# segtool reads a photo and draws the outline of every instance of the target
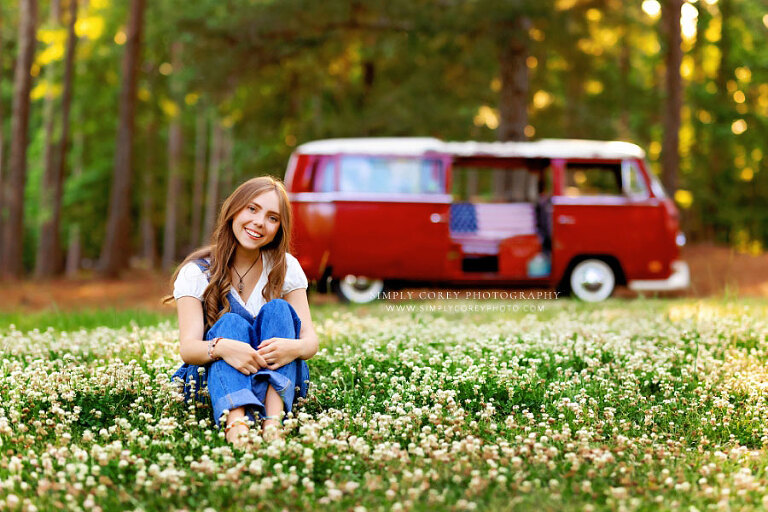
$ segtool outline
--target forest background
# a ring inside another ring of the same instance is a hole
[[[446,140],[518,140],[557,137],[629,140],[646,148],[652,165],[679,206],[688,240],[728,244],[743,252],[761,253],[768,240],[768,171],[764,157],[768,135],[768,6],[764,0],[392,0],[385,2],[348,1],[168,0],[0,0],[0,266],[2,277],[73,275],[92,270],[110,278],[128,267],[172,269],[182,256],[208,238],[219,201],[245,178],[266,173],[282,176],[290,153],[300,143],[318,138],[356,136],[433,136]]]

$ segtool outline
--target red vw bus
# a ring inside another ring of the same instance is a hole
[[[618,284],[637,290],[659,291],[686,288],[689,283],[688,265],[679,260],[679,248],[686,240],[679,230],[677,209],[647,165],[643,150],[632,143],[577,140],[542,140],[534,142],[445,142],[432,138],[364,138],[321,140],[300,145],[290,159],[285,180],[293,204],[295,253],[308,277],[323,291],[330,285],[345,301],[362,302],[374,300],[388,287],[434,284],[453,286],[552,287],[589,302],[608,298]]]

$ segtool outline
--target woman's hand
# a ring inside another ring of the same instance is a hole
[[[283,338],[279,338],[275,337],[262,341],[258,348],[257,353],[263,357],[267,364],[268,369],[274,370],[283,366],[293,361],[299,357],[298,346],[299,341],[295,339]]]
[[[222,338],[217,344],[214,350],[214,356],[219,356],[232,367],[246,375],[250,375],[256,373],[262,368],[269,367],[263,356],[256,351],[247,343],[232,339]]]

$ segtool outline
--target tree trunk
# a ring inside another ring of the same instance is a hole
[[[180,175],[182,144],[181,103],[180,99],[181,93],[178,73],[181,69],[181,43],[175,42],[172,46],[172,62],[174,75],[171,79],[173,100],[179,108],[171,120],[169,128],[168,147],[168,176],[166,200],[166,214],[164,230],[162,263],[162,269],[167,272],[173,267],[176,257],[176,243],[178,204],[178,198],[180,193],[181,183]]]
[[[720,60],[715,81],[718,91],[717,91],[719,99],[729,99],[729,94],[727,88],[727,83],[731,76],[729,65],[730,55],[732,48],[732,37],[728,26],[731,22],[732,10],[732,0],[721,0],[718,4],[720,13],[721,29],[721,37],[719,42],[720,56]]]
[[[4,128],[5,124],[4,119],[4,104],[2,96],[0,94],[0,202],[4,202],[5,194],[5,180],[4,176],[5,172],[5,145]],[[3,76],[3,35],[2,31],[3,25],[3,19],[0,15],[0,90],[2,90]],[[4,224],[5,210],[2,204],[0,204],[0,264],[2,261],[2,242],[4,230]]]
[[[478,170],[474,169],[468,169],[466,176],[467,198],[468,202],[473,202],[478,200],[479,182]]]
[[[76,220],[70,227],[68,235],[66,262],[65,266],[66,270],[66,276],[69,278],[76,278],[80,268],[82,257],[82,237],[80,225]],[[84,167],[83,161],[84,141],[84,133],[77,123],[73,138],[73,145],[76,149],[73,152],[73,162],[72,177],[76,178],[82,175]],[[78,62],[75,74],[81,74],[85,72],[85,63]],[[82,0],[82,10],[87,11],[89,4],[89,0]]]
[[[223,139],[223,129],[218,119],[214,116],[209,164],[206,205],[204,219],[203,237],[204,243],[208,243],[213,231],[215,221],[218,213],[219,187],[219,180],[221,163]]]
[[[197,113],[194,172],[193,181],[192,216],[191,222],[192,234],[190,242],[192,248],[198,248],[201,244],[201,238],[203,203],[203,183],[205,176],[205,167],[207,148],[207,120],[205,108],[199,107]]]
[[[116,141],[116,150],[113,179],[106,233],[99,264],[99,273],[105,277],[117,277],[120,271],[128,265],[130,256],[131,221],[130,217],[131,201],[131,185],[133,169],[133,146],[137,80],[138,76],[145,0],[131,0],[127,39],[122,70],[123,83],[121,88],[118,131]]]
[[[233,154],[233,127],[228,127],[223,132],[223,137],[221,151],[221,165],[223,177],[223,195],[228,196],[233,190],[234,175]]]
[[[528,17],[518,16],[513,23],[503,26],[501,48],[499,54],[499,65],[501,80],[501,86],[499,106],[500,119],[497,134],[498,139],[502,141],[519,141],[526,140],[525,129],[528,123],[528,71],[527,67],[528,47],[527,43],[528,31],[531,23]]]
[[[680,71],[682,60],[681,33],[680,22],[681,16],[682,0],[664,0],[662,7],[663,23],[667,42],[666,55],[666,74],[665,78],[666,90],[666,96],[664,108],[664,131],[662,147],[662,181],[668,193],[673,196],[677,188],[679,163],[679,135],[681,120],[682,94],[682,79]]]
[[[69,279],[77,277],[79,271],[82,254],[81,232],[79,222],[76,222],[70,225],[69,236],[67,245],[66,266],[66,275]],[[75,148],[72,176],[74,178],[81,176],[83,172],[83,163],[82,158],[84,142],[84,135],[82,129],[77,128],[73,138],[73,144]]]
[[[727,241],[717,237],[728,233],[732,224],[720,206],[720,201],[726,189],[733,187],[732,174],[727,170],[732,169],[734,159],[732,134],[724,136],[714,131],[710,154],[707,177],[708,187],[708,195],[703,215],[706,220],[706,237],[712,241]],[[733,0],[720,0],[718,4],[721,20],[721,37],[719,43],[720,59],[715,82],[717,86],[713,111],[713,126],[730,127],[734,119],[732,99],[727,86],[728,82],[733,76],[732,52],[738,39],[731,30],[731,19],[736,17]]]
[[[150,147],[145,154],[146,158],[145,164],[141,176],[143,190],[147,191],[142,196],[140,215],[141,245],[141,252],[142,258],[146,263],[149,268],[154,268],[157,256],[157,247],[155,235],[155,227],[153,221],[153,214],[154,208],[152,192],[154,188],[154,182],[153,177],[155,166],[154,152]],[[156,132],[156,125],[153,120],[147,128],[147,140],[154,140]]]
[[[38,277],[49,277],[61,272],[61,252],[59,231],[60,227],[63,182],[65,173],[69,141],[69,123],[72,95],[74,61],[77,39],[75,28],[77,17],[77,0],[70,0],[67,43],[65,58],[65,66],[63,90],[61,108],[61,124],[60,137],[54,152],[52,170],[50,177],[47,171],[44,186],[50,193],[51,200],[50,209],[50,220],[43,223],[41,231],[41,237],[36,264],[36,273]]]
[[[154,194],[155,187],[154,178],[158,166],[156,158],[155,145],[149,143],[145,152],[143,165],[140,166],[139,177],[141,181],[142,190],[146,191],[141,197],[139,217],[141,244],[140,255],[147,268],[154,269],[157,261],[157,242],[156,238]],[[146,141],[153,141],[157,139],[157,123],[154,113],[150,112],[150,116],[144,131]]]
[[[20,7],[18,56],[15,69],[13,103],[11,127],[12,140],[10,150],[9,172],[3,204],[3,216],[7,215],[3,233],[2,262],[2,277],[9,278],[21,277],[23,272],[23,229],[24,195],[26,179],[26,154],[28,142],[28,133],[31,85],[32,81],[31,70],[36,42],[37,0],[20,0]]]
[[[38,200],[37,221],[39,229],[39,236],[35,261],[35,267],[34,274],[36,278],[42,277],[40,265],[51,258],[52,254],[45,251],[50,248],[43,248],[45,237],[43,226],[50,223],[52,212],[53,191],[52,184],[55,148],[56,144],[54,131],[55,117],[54,113],[55,101],[51,87],[54,81],[56,61],[52,61],[45,67],[45,80],[47,87],[45,98],[43,115],[44,135],[44,169],[42,174]],[[58,28],[60,17],[60,0],[52,0],[50,9],[48,25],[52,29]]]
[[[680,228],[686,235],[688,242],[697,242],[706,238],[706,231],[705,220],[702,214],[706,199],[709,176],[709,172],[700,172],[693,176],[695,183],[690,185],[701,190],[697,203],[690,209],[680,209]],[[712,131],[702,122],[693,122],[693,140],[696,141],[697,147],[705,149],[690,157],[692,164],[697,169],[700,162],[709,162],[712,146],[706,142],[712,140]],[[696,71],[693,80],[704,82],[708,79],[703,69],[704,55],[704,49],[709,46],[709,42],[704,38],[698,37],[692,50],[693,67]],[[699,15],[697,21],[697,34],[704,34],[712,20],[708,16]],[[711,110],[711,105],[707,106]]]
[[[632,137],[630,122],[630,83],[631,61],[631,47],[629,43],[631,30],[630,26],[631,20],[625,20],[625,24],[623,36],[620,44],[619,63],[620,79],[622,95],[621,104],[621,111],[619,125],[619,136],[630,141]]]

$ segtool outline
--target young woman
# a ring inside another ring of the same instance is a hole
[[[309,374],[305,360],[314,356],[318,348],[318,340],[311,320],[306,291],[307,279],[297,260],[287,252],[290,246],[291,208],[283,183],[271,177],[258,177],[243,183],[224,202],[209,246],[199,249],[187,257],[173,276],[173,295],[165,300],[176,299],[180,336],[180,355],[185,364],[173,375],[185,382],[185,397],[199,399],[198,390],[207,384],[216,426],[226,417],[226,437],[229,442],[240,443],[251,422],[262,419],[265,435],[275,435],[283,412],[291,411],[296,398],[306,396]]]

